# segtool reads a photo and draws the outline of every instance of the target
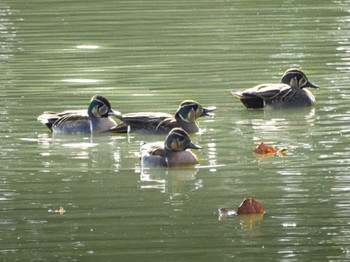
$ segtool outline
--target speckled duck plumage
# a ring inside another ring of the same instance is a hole
[[[117,125],[115,121],[109,118],[109,116],[117,116],[121,115],[121,113],[112,109],[109,101],[103,96],[99,95],[96,95],[92,97],[87,110],[70,110],[62,112],[45,112],[37,118],[39,122],[46,126],[54,133],[74,134],[79,133],[99,133],[106,132],[111,129]]]
[[[123,114],[118,118],[123,122],[112,129],[111,132],[118,133],[125,133],[129,132],[131,133],[154,134],[168,134],[172,129],[176,127],[180,127],[188,133],[196,133],[200,130],[195,120],[200,117],[213,115],[211,114],[217,107],[202,107],[198,102],[191,100],[186,100],[182,102],[174,115],[169,114],[165,113],[155,112],[142,112]]]
[[[282,76],[280,84],[261,84],[246,90],[238,92],[232,92],[232,94],[238,97],[247,108],[262,108],[266,107],[277,108],[286,108],[306,106],[312,106],[315,102],[315,98],[311,92],[304,88],[319,88],[318,86],[309,81],[305,74],[300,69],[292,68],[286,71]]]
[[[181,166],[193,165],[198,164],[198,160],[196,156],[190,149],[200,149],[201,147],[192,143],[186,131],[180,128],[173,128],[169,133],[164,142],[159,141],[159,142],[148,143],[141,146],[140,150],[141,154],[141,162],[142,166],[164,166],[168,167]]]

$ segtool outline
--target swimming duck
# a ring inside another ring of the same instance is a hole
[[[111,116],[120,117],[121,113],[117,111],[112,110],[110,102],[103,96],[99,95],[96,95],[92,97],[87,110],[72,110],[56,113],[58,112],[45,112],[36,119],[40,122],[46,126],[54,133],[64,133],[68,134],[75,133],[98,133],[105,132],[109,130],[117,125],[115,121],[108,117]]]
[[[309,81],[304,73],[300,69],[292,68],[286,71],[282,76],[280,84],[262,84],[240,92],[232,93],[234,95],[240,98],[241,102],[248,108],[262,108],[266,107],[279,108],[284,108],[304,106],[312,106],[315,102],[315,98],[309,90],[303,88],[307,87],[312,88],[318,88],[320,87]]]
[[[187,133],[195,133],[199,131],[199,127],[195,122],[196,119],[203,116],[212,116],[211,112],[215,110],[216,106],[203,108],[198,102],[191,100],[186,100],[182,102],[174,115],[169,114],[165,113],[155,112],[142,112],[123,114],[120,117],[116,116],[123,122],[112,129],[111,132],[118,133],[126,133],[131,132],[131,133],[154,134],[168,134],[172,129],[176,127],[180,127],[184,129]]]
[[[143,144],[140,149],[141,153],[141,164],[144,166],[162,166],[171,167],[178,166],[193,165],[198,164],[198,160],[195,154],[192,153],[190,149],[201,149],[201,147],[192,143],[189,137],[187,132],[180,128],[175,128],[170,131],[165,140],[165,142],[156,142]]]

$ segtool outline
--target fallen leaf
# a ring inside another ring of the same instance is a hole
[[[254,153],[257,154],[275,154],[277,151],[277,149],[273,147],[269,146],[268,146],[262,142],[254,149]]]
[[[284,148],[277,150],[278,149],[267,145],[262,142],[254,149],[253,153],[254,151],[255,156],[265,158],[265,157],[274,156],[281,156],[281,157],[287,154],[287,149]]]
[[[244,199],[240,206],[238,208],[237,213],[238,215],[255,214],[262,214],[264,213],[264,209],[261,203],[252,198],[248,198]]]

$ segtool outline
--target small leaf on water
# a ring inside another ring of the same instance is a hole
[[[248,198],[244,199],[240,206],[238,208],[237,213],[238,215],[255,214],[262,214],[264,213],[264,209],[261,203],[252,198]]]
[[[273,147],[269,146],[268,146],[262,142],[254,149],[254,153],[257,154],[275,154],[277,151],[277,149]]]

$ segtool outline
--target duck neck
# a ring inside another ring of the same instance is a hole
[[[175,118],[180,127],[186,131],[186,132],[191,133],[196,133],[200,130],[195,122],[190,122],[184,119],[177,113],[175,116]]]

